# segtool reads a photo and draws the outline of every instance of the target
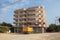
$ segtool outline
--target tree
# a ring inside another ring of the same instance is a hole
[[[9,27],[5,26],[0,26],[0,32],[4,33],[5,32],[9,31],[11,29]]]
[[[12,27],[12,24],[4,22],[0,24],[1,26],[5,26]]]
[[[47,27],[47,32],[56,32],[57,31],[57,27],[56,24],[50,24],[48,28]]]
[[[58,19],[59,21],[60,24],[60,18]]]
[[[7,31],[12,30],[13,26],[12,28],[12,24],[4,22],[2,23],[0,23],[0,32],[4,32]]]

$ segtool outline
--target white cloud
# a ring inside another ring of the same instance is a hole
[[[29,2],[28,0],[21,0],[21,1],[20,5],[19,3],[13,4],[15,5],[10,5],[3,8],[1,8],[1,10],[2,14],[0,15],[2,20],[5,19],[6,16],[10,14],[8,13],[13,10],[12,9],[14,10],[20,8],[21,8],[25,5],[30,3]],[[13,2],[12,3],[17,1],[19,0],[14,0],[16,1],[12,0],[9,2]],[[4,3],[3,5],[5,5]]]
[[[20,1],[18,0],[8,0],[8,2],[13,3],[17,1]]]
[[[19,1],[17,2],[21,1],[19,2],[24,2],[24,3],[28,1],[29,0],[8,0],[8,2],[13,3]]]
[[[30,4],[30,0],[21,0],[22,4],[20,5],[26,5]]]
[[[1,18],[3,18],[1,19],[6,18],[4,17],[8,15],[6,14],[9,10],[8,11],[9,8],[7,6],[6,8],[2,8],[1,11]]]
[[[21,3],[19,5],[18,3],[13,5],[5,6],[7,7],[2,8],[2,13],[4,13],[8,12],[9,9],[12,9],[16,8],[20,6],[21,7],[25,5],[25,4],[29,4],[29,0],[21,0]],[[11,2],[15,2],[19,0],[17,0],[8,0]],[[5,5],[4,3],[3,5]],[[13,7],[14,8],[12,8],[12,7]]]
[[[26,4],[30,3],[29,2],[29,0],[8,0],[9,4],[10,3],[18,2],[16,3],[20,2]]]
[[[7,2],[9,2],[6,4],[6,3],[2,3],[2,7],[7,7],[7,6],[10,6],[10,3],[13,3],[11,5],[14,5],[14,2],[16,4],[16,3],[19,3],[19,1],[20,1],[20,5],[26,5],[26,4],[29,4],[29,0],[8,0]],[[17,1],[18,1],[18,2]],[[16,2],[16,3],[15,2]]]
[[[28,0],[21,0],[21,2],[26,2],[30,0]]]
[[[9,16],[9,14],[12,10],[13,9],[17,8],[18,5],[13,6],[15,5],[13,5],[9,5],[11,6],[7,6],[0,9],[1,11],[0,17],[5,18],[8,14]]]
[[[3,3],[2,6],[6,6],[7,5]]]
[[[9,6],[2,8],[2,12],[4,13],[9,11],[8,10],[10,9],[10,6]]]

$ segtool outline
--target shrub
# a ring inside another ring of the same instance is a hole
[[[0,33],[2,33],[6,32],[10,30],[10,27],[4,26],[2,27],[0,27]]]

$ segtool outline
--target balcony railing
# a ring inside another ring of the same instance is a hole
[[[18,18],[13,18],[13,20],[18,20]]]

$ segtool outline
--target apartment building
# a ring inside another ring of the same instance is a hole
[[[22,27],[25,26],[31,26],[33,28],[33,32],[42,32],[42,27],[43,29],[44,30],[45,30],[46,26],[46,19],[45,10],[43,6],[36,6],[38,7],[25,8],[19,9],[14,11],[14,22],[15,26],[14,31],[15,32],[19,33],[22,32]],[[43,31],[43,32],[44,32],[44,31]]]

